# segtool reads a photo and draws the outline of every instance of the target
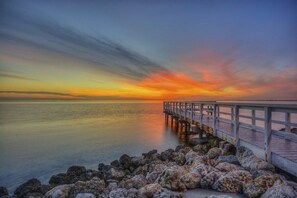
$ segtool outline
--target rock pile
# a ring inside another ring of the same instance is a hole
[[[148,197],[159,198],[175,198],[184,197],[183,192],[196,188],[212,189],[221,192],[236,193],[240,193],[244,194],[248,197],[261,197],[265,198],[278,197],[297,197],[297,192],[296,183],[288,181],[282,176],[276,173],[274,167],[270,164],[256,157],[250,150],[243,147],[238,148],[235,155],[233,146],[225,142],[216,142],[215,148],[208,145],[198,145],[191,147],[184,145],[179,145],[175,150],[169,149],[159,154],[156,149],[137,157],[131,157],[125,154],[110,164],[98,164],[98,170],[88,170],[84,167],[78,166],[73,166],[68,169],[66,173],[60,173],[51,177],[48,185],[43,185],[36,179],[31,179],[17,188],[12,196],[9,196],[6,188],[0,186],[0,198],[22,197],[29,198],[38,198],[42,197],[47,198],[108,198],[135,197],[144,198]]]

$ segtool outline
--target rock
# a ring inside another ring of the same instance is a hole
[[[29,180],[28,181],[21,185],[15,190],[14,195],[19,196],[17,197],[22,197],[37,196],[42,196],[45,192],[49,190],[49,186],[45,185],[42,185],[40,181],[34,178]]]
[[[146,176],[146,178],[149,184],[150,183],[154,183],[159,176],[167,167],[166,165],[162,163],[157,163],[159,164],[156,164],[149,169],[153,169],[151,170],[149,170],[149,171]]]
[[[98,178],[103,179],[103,176],[99,171],[88,169],[86,175],[87,180],[91,180],[93,177],[97,177]]]
[[[132,157],[131,159],[131,163],[134,168],[139,168],[137,167],[142,166],[146,164],[147,162],[147,160],[145,160],[144,156],[140,156],[138,157]]]
[[[219,177],[225,174],[226,173],[224,173],[217,171],[213,171],[211,172],[206,175],[201,179],[200,184],[201,188],[208,189],[212,187],[212,186]]]
[[[166,189],[162,188],[161,190],[154,194],[153,198],[184,198],[183,194],[170,191]]]
[[[114,167],[119,168],[121,164],[120,164],[119,160],[115,160],[111,162],[110,165]]]
[[[185,164],[186,161],[185,156],[182,152],[177,153],[177,156],[174,157],[174,161],[179,165],[181,166]]]
[[[167,149],[169,150],[165,150],[164,152],[161,152],[160,159],[164,161],[172,161],[174,156],[173,157],[174,150],[172,149]]]
[[[221,162],[227,162],[231,164],[240,165],[239,161],[238,161],[236,156],[234,155],[228,155],[226,156],[219,156],[216,160],[216,162],[217,164]]]
[[[252,175],[253,179],[254,179],[261,176],[270,176],[274,174],[270,171],[260,170],[251,170],[250,172]]]
[[[227,143],[225,144],[224,145],[222,150],[222,154],[220,155],[231,155],[235,154],[235,150],[236,150],[234,146],[235,145],[229,144],[231,143]]]
[[[253,181],[249,183],[243,185],[243,190],[244,194],[251,198],[258,197],[264,193],[268,188],[272,187],[276,179],[277,178],[271,175],[269,176],[261,176],[257,178]]]
[[[161,190],[162,189],[161,185],[157,183],[152,183],[154,184],[150,184],[146,185],[143,187],[139,189],[139,195],[145,197],[153,197],[155,193]]]
[[[132,165],[131,158],[131,157],[126,154],[125,154],[121,156],[119,160],[119,163],[126,169],[130,169],[128,168]]]
[[[45,194],[44,198],[65,198],[69,196],[70,189],[75,185],[71,184],[67,184],[69,185],[65,184],[67,185],[60,185],[55,187],[49,191]]]
[[[145,177],[143,176],[145,175],[137,175],[133,177],[132,178],[124,179],[119,183],[119,187],[122,188],[131,189],[129,188],[134,188],[138,189],[146,185],[147,183],[147,181]]]
[[[275,170],[274,166],[259,158],[254,155],[252,151],[246,148],[241,146],[237,150],[236,156],[242,167],[243,167],[248,170],[262,170],[273,171]]]
[[[199,165],[192,166],[191,170],[193,170],[191,171],[197,173],[203,177],[209,173],[215,170],[212,166],[199,163],[197,164]]]
[[[211,195],[209,196],[204,197],[206,198],[232,198],[232,196],[226,195]]]
[[[219,148],[222,149],[224,148],[224,145],[228,142],[224,141],[220,141],[219,144]]]
[[[119,181],[124,178],[124,176],[127,174],[123,171],[115,168],[111,168],[109,172],[108,177],[109,179],[113,179]]]
[[[111,198],[137,198],[139,197],[138,192],[138,190],[132,188],[128,190],[124,188],[119,188],[110,192],[108,197]]]
[[[226,162],[222,162],[218,164],[214,167],[217,169],[222,172],[230,172],[236,170],[240,170],[244,169],[240,167],[240,166],[232,164]]]
[[[156,149],[153,150],[148,152],[149,153],[144,153],[142,154],[146,160],[152,161],[158,159],[159,155],[160,154],[158,154]]]
[[[179,145],[175,148],[175,152],[178,152],[182,149],[186,147],[186,145],[182,144],[180,145]]]
[[[188,152],[192,151],[192,148],[188,146],[184,146],[183,148],[178,151],[178,153],[183,153],[185,156]]]
[[[208,143],[208,140],[205,138],[199,139],[201,138],[193,138],[189,141],[189,145],[194,146],[199,145],[203,145]]]
[[[96,198],[96,196],[94,194],[90,193],[79,193],[74,197],[77,198]]]
[[[295,198],[297,197],[297,193],[295,189],[291,186],[285,183],[281,184],[279,184],[275,185],[267,190],[261,197],[262,198]]]
[[[240,193],[242,190],[242,185],[245,183],[251,182],[252,181],[252,177],[250,173],[246,171],[242,170],[237,170],[230,172],[225,175],[223,175],[217,180],[215,182],[212,187],[213,189],[221,192],[236,193]]]
[[[2,186],[0,188],[0,197],[4,196],[9,195],[8,192],[7,188]]]
[[[199,187],[201,178],[201,175],[197,174],[199,173],[192,172],[190,172],[186,174],[181,177],[181,181],[184,183],[187,188],[187,189],[191,189]]]
[[[181,180],[182,176],[186,174],[187,172],[184,167],[178,166],[171,166],[173,167],[169,167],[165,170],[162,173],[157,180],[157,181],[161,186],[166,188],[169,189],[177,191],[182,191],[186,190],[186,186],[185,185]]]
[[[88,178],[87,171],[85,167],[81,166],[71,166],[67,171],[66,173],[60,173],[51,177],[49,181],[49,184],[53,185],[57,185],[68,184],[74,183],[78,181],[86,181]]]
[[[212,148],[207,152],[207,156],[211,159],[213,159],[221,155],[222,151],[222,150],[216,147],[213,148]]]

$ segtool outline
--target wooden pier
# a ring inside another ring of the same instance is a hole
[[[250,149],[259,157],[271,163],[277,167],[293,175],[297,176],[297,105],[283,104],[270,104],[248,103],[210,102],[187,102],[167,101],[163,103],[163,110],[167,119],[171,116],[171,121],[176,120],[198,125],[201,129],[205,126],[211,128],[210,133],[231,143],[237,146],[244,146]]]

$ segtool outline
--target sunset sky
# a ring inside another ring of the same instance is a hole
[[[197,100],[224,100],[247,99],[251,100],[280,99],[297,99],[297,0],[244,1],[233,0],[161,1],[112,1],[47,1],[33,0],[19,1],[11,0],[0,2],[0,99],[174,99]]]

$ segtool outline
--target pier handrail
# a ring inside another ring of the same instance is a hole
[[[295,104],[266,103],[242,102],[205,101],[164,101],[163,106],[163,111],[192,123],[197,123],[202,128],[206,126],[212,129],[213,135],[218,136],[232,143],[236,146],[244,145],[250,148],[260,157],[268,161],[281,168],[287,169],[287,171],[297,176],[297,105]],[[277,145],[272,145],[272,142],[278,142]],[[286,163],[280,162],[279,159],[283,159]],[[287,150],[290,155],[284,151]],[[295,115],[294,119],[291,118]]]

